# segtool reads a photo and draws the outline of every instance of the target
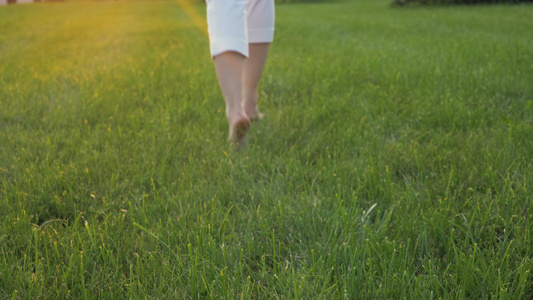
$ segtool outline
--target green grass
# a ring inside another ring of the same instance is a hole
[[[0,7],[0,299],[125,298],[179,298],[392,299],[469,298],[531,299],[533,294],[533,177],[533,5],[390,8],[388,0],[355,1],[277,6],[276,35],[261,86],[261,107],[267,119],[251,126],[248,147],[239,154],[228,145],[224,106],[209,55],[207,38],[174,1],[88,2],[41,3]],[[197,4],[196,10],[203,15],[204,6]]]

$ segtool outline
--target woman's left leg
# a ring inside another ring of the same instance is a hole
[[[241,147],[244,146],[246,133],[250,125],[250,120],[244,111],[242,104],[242,77],[245,58],[249,55],[248,42],[246,30],[246,9],[248,2],[247,0],[207,0],[207,15],[211,54],[213,59],[220,88],[226,104],[226,115],[229,125],[229,139],[231,143],[237,144]]]
[[[226,115],[229,125],[229,141],[242,147],[244,146],[246,133],[250,125],[250,120],[243,108],[243,90],[242,77],[245,58],[242,54],[232,51],[226,51],[214,57],[214,63],[220,88],[226,103]]]

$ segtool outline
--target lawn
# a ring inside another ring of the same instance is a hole
[[[237,152],[227,141],[227,124],[205,33],[205,6],[199,1],[76,1],[0,6],[0,299],[121,299],[125,298],[186,299],[208,298],[359,299],[395,299],[468,298],[533,299],[533,5],[502,5],[415,7],[393,8],[388,0],[369,0],[277,5],[276,35],[261,84],[260,105],[266,119],[252,124],[246,149]]]

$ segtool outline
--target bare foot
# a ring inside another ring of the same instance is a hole
[[[232,117],[233,118],[228,118],[229,124],[229,141],[233,144],[237,145],[240,148],[244,147],[246,140],[246,134],[250,126],[250,119],[246,115],[242,114],[237,115]]]
[[[245,102],[244,106],[243,104],[245,112],[251,121],[253,121],[260,120],[264,118],[264,114],[263,114],[258,110],[257,105],[246,104]]]

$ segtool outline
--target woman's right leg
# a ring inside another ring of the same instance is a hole
[[[249,0],[247,6],[247,20],[249,55],[244,64],[243,75],[243,107],[250,119],[259,119],[263,117],[259,111],[257,106],[258,98],[258,86],[266,61],[270,44],[273,41],[275,16],[274,4],[274,0]]]
[[[258,101],[258,86],[263,72],[267,57],[270,43],[251,43],[249,46],[249,57],[244,61],[243,78],[243,106],[246,113],[251,120],[263,118],[263,114],[259,112],[257,105]]]

